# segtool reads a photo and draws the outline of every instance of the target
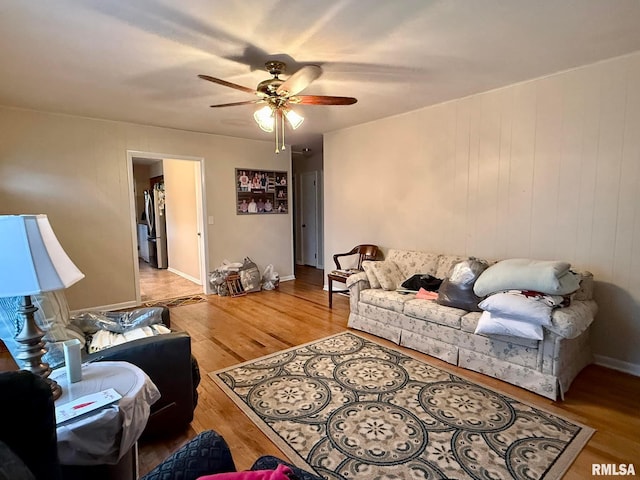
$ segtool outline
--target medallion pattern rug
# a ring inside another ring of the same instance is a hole
[[[209,374],[225,392],[283,451],[296,465],[311,470],[328,479],[500,479],[560,479],[593,433],[592,429],[544,411],[465,379],[394,349],[386,347],[352,333],[342,333]]]

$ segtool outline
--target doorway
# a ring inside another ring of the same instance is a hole
[[[206,275],[208,262],[206,245],[207,239],[204,219],[206,218],[203,182],[204,182],[203,158],[135,151],[128,151],[127,156],[131,178],[130,183],[131,217],[134,236],[134,262],[137,302],[165,299],[201,293],[209,293]],[[163,176],[166,198],[166,238],[168,254],[168,268],[163,270],[152,267],[137,257],[144,257],[138,250],[139,245],[144,245],[146,226],[140,217],[140,199],[147,180],[143,178],[147,173],[149,178]]]
[[[300,227],[301,237],[302,263],[305,265],[316,267],[318,266],[318,219],[317,211],[318,195],[317,172],[314,171],[310,172],[305,172],[301,174],[300,190],[301,197],[300,201],[301,211],[301,223]]]

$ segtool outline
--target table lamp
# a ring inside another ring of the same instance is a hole
[[[48,364],[42,361],[42,357],[47,351],[42,339],[45,333],[36,325],[34,314],[38,309],[32,304],[31,295],[58,290],[71,286],[84,277],[63,250],[53,231],[46,215],[1,215],[0,220],[0,297],[9,297],[22,296],[23,299],[17,313],[22,325],[21,331],[15,337],[19,351],[16,360],[22,363],[22,368],[42,377],[49,383],[55,400],[61,395],[62,391],[59,385],[49,378],[51,370]]]

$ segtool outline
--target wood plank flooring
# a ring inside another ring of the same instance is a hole
[[[158,269],[141,260],[139,262],[141,301],[145,302],[198,294],[203,292],[202,286],[189,280],[166,269]]]
[[[334,296],[333,309],[328,308],[327,292],[322,290],[322,271],[307,267],[296,268],[296,281],[281,282],[279,290],[254,293],[238,298],[207,296],[209,301],[171,309],[172,327],[186,331],[192,336],[192,349],[199,362],[202,378],[199,390],[199,402],[192,425],[182,432],[163,439],[143,439],[140,443],[140,473],[144,474],[201,430],[212,429],[223,435],[230,447],[238,469],[248,469],[259,456],[269,454],[284,457],[277,447],[258,429],[208,377],[207,373],[346,330],[349,307],[348,298],[338,295]],[[568,480],[591,478],[591,465],[595,463],[635,464],[636,472],[640,474],[640,378],[593,365],[586,368],[573,383],[564,402],[554,402],[500,381],[455,367],[428,356],[411,352],[427,362],[451,370],[473,381],[477,381],[542,408],[596,428],[596,432],[564,478]],[[390,347],[394,344],[373,336],[368,337]]]

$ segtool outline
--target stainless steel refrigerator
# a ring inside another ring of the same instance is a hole
[[[164,183],[154,184],[153,190],[148,190],[144,191],[145,208],[145,214],[148,227],[149,263],[154,267],[163,269],[168,267],[167,242]]]

